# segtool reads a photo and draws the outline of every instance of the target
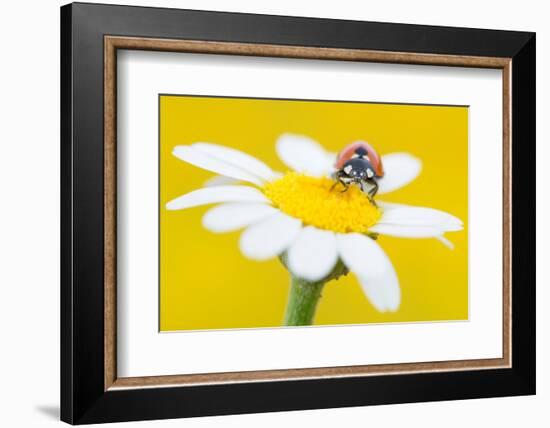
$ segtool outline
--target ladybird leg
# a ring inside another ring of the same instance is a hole
[[[378,185],[376,181],[377,180],[372,180],[372,183],[373,187],[369,190],[368,195],[370,202],[375,206],[377,206],[376,201],[375,203],[374,197],[376,194],[378,190]]]
[[[339,178],[339,182],[344,186],[344,190],[341,191],[341,193],[344,193],[348,191],[349,189],[349,185],[350,184],[346,183],[340,179]]]
[[[370,192],[368,192],[367,194],[368,200],[369,198],[370,203],[376,207],[378,207],[378,206],[375,201]]]
[[[346,192],[349,188],[349,184],[343,181],[342,179],[342,175],[340,174],[338,174],[336,178],[337,178],[338,181],[331,187],[331,191],[339,182],[344,188],[345,189],[340,192],[342,193]]]
[[[339,182],[340,180],[340,176],[339,171],[336,171],[331,174],[331,177],[334,181],[333,185],[331,186],[330,191],[332,191]]]
[[[331,191],[339,184],[345,185],[342,180],[340,176],[333,176],[333,177],[335,180],[334,184],[331,186],[330,191]]]
[[[338,184],[342,184],[343,187],[344,185],[345,190],[343,191],[347,190],[348,186],[342,179],[342,176],[340,172],[336,172],[332,174],[332,177],[335,181],[335,183],[331,186],[330,191],[332,191]]]
[[[370,195],[374,198],[375,195],[377,194],[379,186],[376,180],[373,180],[373,187],[371,191],[372,195]]]

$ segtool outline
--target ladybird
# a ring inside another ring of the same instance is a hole
[[[335,167],[336,170],[332,176],[336,181],[333,187],[339,183],[344,186],[343,192],[347,191],[350,185],[354,183],[358,185],[369,197],[372,201],[378,190],[378,186],[377,179],[382,178],[384,174],[382,162],[380,157],[374,148],[366,142],[362,141],[357,141],[344,148],[337,156]]]

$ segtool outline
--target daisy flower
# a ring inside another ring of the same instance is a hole
[[[452,249],[450,241],[443,235],[447,232],[458,231],[463,228],[461,220],[448,213],[435,209],[372,200],[354,184],[345,192],[333,187],[335,182],[332,178],[336,154],[327,152],[321,145],[308,137],[284,133],[276,142],[277,155],[291,169],[283,174],[274,171],[265,163],[250,155],[235,149],[215,144],[201,142],[173,148],[174,156],[192,165],[219,174],[205,186],[168,202],[167,210],[180,210],[204,205],[218,204],[206,212],[202,220],[203,226],[211,232],[220,233],[244,229],[239,242],[241,253],[249,259],[262,260],[279,257],[291,275],[291,287],[284,325],[307,325],[312,323],[323,285],[328,281],[350,272],[356,276],[366,296],[378,311],[396,311],[400,305],[401,295],[397,273],[390,259],[376,240],[379,235],[407,238],[436,238]],[[408,153],[393,153],[382,156],[385,175],[377,180],[379,187],[378,196],[400,189],[415,179],[422,169],[420,160]]]

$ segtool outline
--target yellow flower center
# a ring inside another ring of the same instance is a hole
[[[380,219],[382,213],[357,186],[351,185],[346,192],[342,192],[343,188],[339,183],[333,188],[334,180],[325,177],[319,178],[308,176],[294,172],[288,172],[281,178],[264,186],[264,194],[282,211],[291,216],[301,219],[304,224],[314,226],[318,228],[341,233],[359,232],[364,233]]]

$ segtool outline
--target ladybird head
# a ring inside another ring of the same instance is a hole
[[[365,155],[359,155],[359,157],[348,160],[343,166],[342,170],[348,177],[354,181],[358,182],[363,180],[372,179],[375,175],[374,169],[371,164],[367,159],[363,157]]]

